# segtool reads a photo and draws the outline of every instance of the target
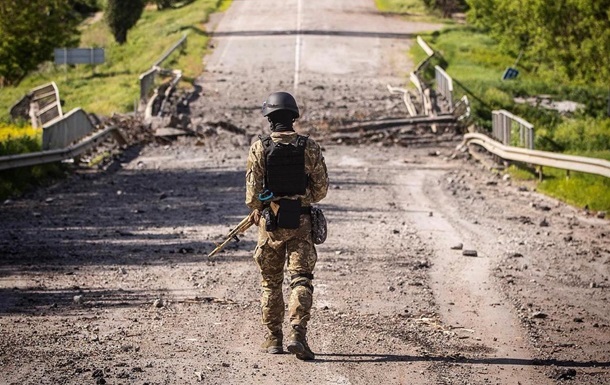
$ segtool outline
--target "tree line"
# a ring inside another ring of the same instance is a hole
[[[147,3],[156,4],[159,10],[173,7],[179,0],[156,0],[152,1],[142,0],[105,0],[103,6],[96,0],[10,0],[0,2],[0,86],[17,84],[30,72],[36,69],[42,63],[53,59],[54,49],[62,47],[77,47],[79,42],[78,26],[88,16],[99,11],[103,11],[105,20],[118,44],[124,44],[127,40],[127,33],[139,20]]]
[[[469,23],[490,33],[504,50],[510,53],[516,58],[522,53],[523,61],[534,72],[540,69],[550,70],[560,81],[565,80],[582,84],[593,84],[606,87],[610,78],[610,0],[466,0],[469,7],[468,16]]]

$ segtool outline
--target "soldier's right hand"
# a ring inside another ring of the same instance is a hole
[[[251,223],[258,226],[260,222],[261,218],[261,214],[260,210],[256,209],[250,213],[249,218]]]

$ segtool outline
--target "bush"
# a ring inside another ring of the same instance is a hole
[[[566,120],[556,128],[553,137],[554,141],[564,148],[568,152],[586,152],[610,150],[610,119],[596,119],[588,117],[583,119],[572,119]]]
[[[19,195],[31,187],[43,185],[63,175],[62,167],[58,164],[48,164],[36,166],[28,167],[0,171],[0,200]],[[0,123],[0,156],[14,155],[24,153],[40,151],[42,146],[41,140],[42,134],[42,130],[32,128],[31,126],[23,124],[12,124]]]

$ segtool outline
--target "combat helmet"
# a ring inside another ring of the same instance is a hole
[[[267,100],[263,103],[262,110],[263,116],[268,117],[268,115],[276,111],[282,110],[286,110],[291,111],[294,115],[294,119],[297,119],[300,115],[298,106],[294,97],[290,94],[286,92],[274,92],[268,96]]]

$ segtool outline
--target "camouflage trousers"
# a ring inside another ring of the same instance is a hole
[[[311,233],[311,219],[309,215],[301,215],[299,229],[278,229],[272,232],[266,232],[264,220],[260,223],[258,243],[254,253],[254,258],[261,272],[262,296],[261,301],[262,323],[272,332],[281,330],[284,318],[285,305],[282,287],[284,276],[284,266],[286,266],[290,277],[290,294],[288,304],[289,319],[291,325],[299,325],[305,328],[310,318],[310,314],[313,298],[313,270],[317,260],[317,256]]]

